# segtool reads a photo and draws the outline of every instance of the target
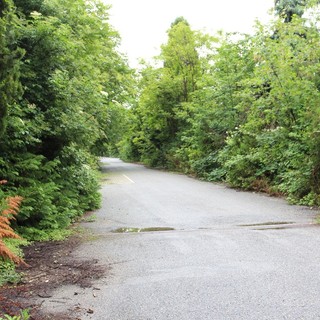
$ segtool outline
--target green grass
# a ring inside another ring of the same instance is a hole
[[[91,215],[84,217],[79,220],[82,222],[94,222],[98,219],[97,218],[96,214],[91,214]]]
[[[25,309],[20,311],[20,315],[16,316],[4,315],[4,318],[1,317],[0,320],[29,320],[30,318],[29,309]]]
[[[17,273],[16,271],[15,264],[12,262],[6,259],[2,258],[0,258],[0,286],[2,286],[8,283],[11,284],[15,284],[21,281],[21,274]],[[28,241],[19,239],[3,239],[4,242],[9,249],[15,254],[21,257],[24,256],[20,247],[28,244]]]

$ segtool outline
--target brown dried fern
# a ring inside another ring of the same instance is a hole
[[[23,260],[12,252],[5,244],[3,240],[5,238],[11,238],[20,239],[20,236],[16,234],[10,225],[10,220],[14,220],[16,215],[18,214],[19,209],[22,199],[19,195],[14,197],[8,197],[0,203],[0,257],[11,260],[17,264],[25,264]],[[0,181],[0,185],[6,183],[6,180]]]

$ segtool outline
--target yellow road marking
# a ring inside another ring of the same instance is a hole
[[[132,183],[136,183],[134,181],[124,174],[123,175],[124,177]]]

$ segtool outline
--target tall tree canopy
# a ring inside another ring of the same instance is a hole
[[[168,31],[168,42],[161,47],[162,68],[147,67],[142,73],[141,94],[137,106],[132,111],[132,130],[123,143],[123,156],[154,166],[163,166],[190,173],[210,180],[225,181],[231,186],[286,195],[290,201],[301,204],[320,205],[320,164],[319,125],[320,83],[319,72],[320,40],[317,19],[301,18],[304,8],[310,7],[311,2],[278,0],[275,5],[280,18],[266,26],[258,24],[254,35],[221,34],[214,39],[192,31],[190,25],[182,18],[178,18]]]
[[[308,0],[275,0],[275,11],[280,17],[284,19],[285,22],[291,22],[294,15],[296,15],[300,17],[303,15],[307,1]]]
[[[73,218],[86,210],[96,208],[99,204],[98,181],[96,173],[97,161],[92,153],[103,152],[108,146],[112,126],[119,126],[112,115],[123,112],[122,105],[130,98],[133,81],[132,73],[123,57],[116,50],[121,38],[109,23],[109,8],[99,1],[73,0],[59,0],[47,1],[41,0],[25,1],[15,0],[17,16],[13,5],[9,1],[2,15],[3,28],[9,32],[1,33],[1,45],[4,49],[2,58],[1,85],[6,86],[0,93],[8,92],[6,96],[2,95],[2,118],[7,109],[6,129],[0,142],[0,176],[10,182],[5,186],[7,192],[21,195],[24,199],[18,219],[19,225],[27,235],[33,237],[47,234],[41,230],[57,229],[67,226]],[[17,97],[16,92],[19,87],[24,88]],[[14,32],[19,25],[19,35]]]
[[[134,155],[152,165],[165,166],[174,161],[174,150],[179,143],[181,138],[180,134],[184,127],[187,126],[188,116],[184,107],[190,100],[197,87],[197,82],[201,77],[201,58],[199,54],[201,50],[208,42],[205,36],[192,30],[187,21],[181,17],[175,20],[168,32],[168,42],[161,47],[161,53],[158,59],[164,65],[160,68],[147,67],[142,73],[141,90],[141,95],[138,106],[133,109],[133,113],[137,120],[133,132],[134,137],[131,141],[133,145],[131,149]]]

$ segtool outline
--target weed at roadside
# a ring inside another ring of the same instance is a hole
[[[0,319],[1,320],[29,320],[30,318],[29,309],[25,309],[20,311],[20,315],[16,316],[4,315],[4,319],[2,316]]]

